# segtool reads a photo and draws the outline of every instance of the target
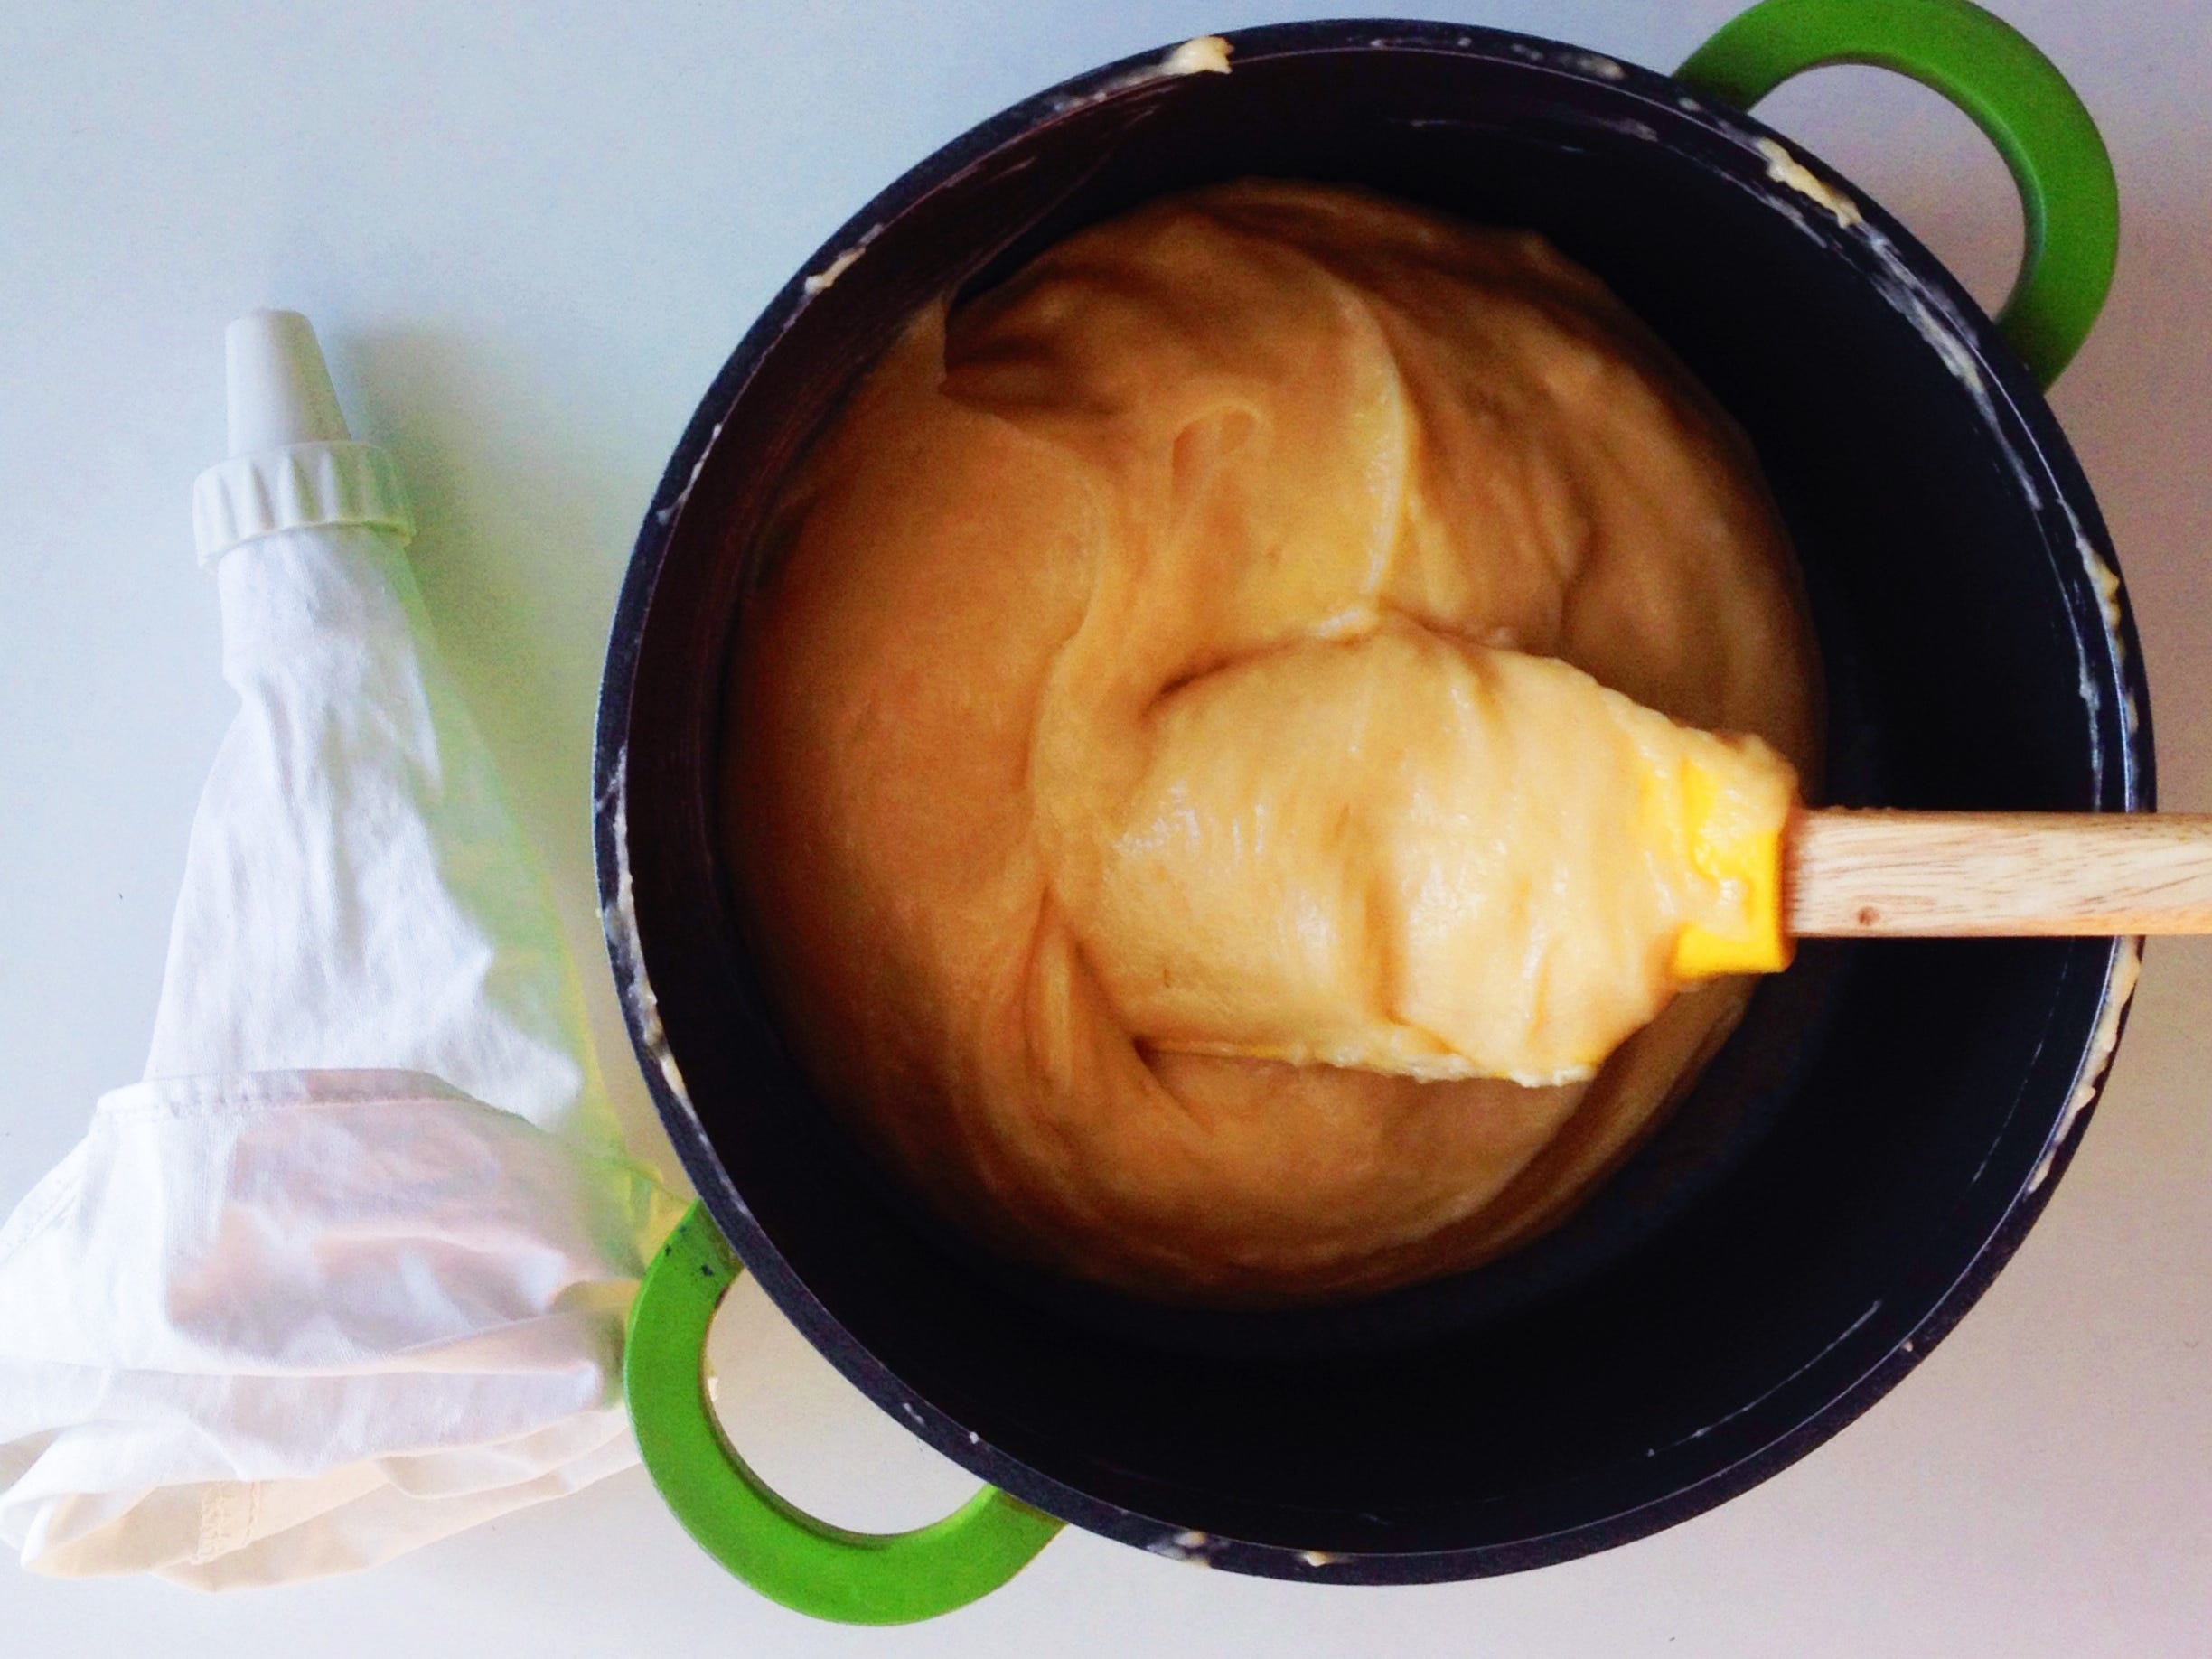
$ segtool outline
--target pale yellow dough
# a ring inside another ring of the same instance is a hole
[[[1653,828],[1652,787],[1692,764],[1779,814],[1816,747],[1811,654],[1786,542],[1745,442],[1685,372],[1597,281],[1532,235],[1467,229],[1362,194],[1250,182],[1170,200],[1074,237],[955,315],[928,307],[857,394],[791,487],[746,619],[731,700],[727,845],[784,1026],[807,1069],[875,1150],[954,1221],[1000,1248],[1080,1276],[1173,1299],[1256,1304],[1339,1298],[1472,1264],[1550,1224],[1624,1154],[1740,1014],[1741,981],[1677,990],[1667,968],[1674,933],[1734,902]]]

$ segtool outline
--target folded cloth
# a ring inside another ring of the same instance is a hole
[[[241,698],[195,820],[145,1081],[102,1098],[86,1138],[0,1227],[0,1533],[34,1570],[70,1575],[146,1571],[202,1589],[274,1583],[366,1566],[490,1517],[575,1489],[636,1461],[618,1381],[623,1320],[647,1250],[675,1213],[652,1175],[625,1156],[590,1052],[574,967],[478,733],[435,650],[402,544],[412,528],[388,458],[347,438],[310,332],[294,314],[256,314],[232,327],[233,460],[202,478],[195,518],[221,595],[225,674]]]

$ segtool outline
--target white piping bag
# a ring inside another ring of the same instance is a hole
[[[619,1385],[622,1326],[646,1249],[674,1216],[668,1196],[624,1152],[591,1056],[573,963],[480,736],[434,646],[404,548],[414,526],[389,456],[349,436],[311,329],[296,313],[258,312],[232,323],[228,339],[231,456],[195,486],[196,541],[220,589],[224,674],[241,699],[195,819],[145,1082],[100,1099],[86,1138],[0,1227],[0,1534],[33,1570],[68,1575],[148,1571],[203,1589],[282,1582],[368,1566],[471,1524],[588,1484],[636,1460]]]

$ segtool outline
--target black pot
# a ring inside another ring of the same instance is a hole
[[[2067,1161],[2123,1010],[2127,945],[2099,940],[1815,945],[1759,993],[1738,1034],[1685,1103],[1565,1229],[1532,1249],[1457,1278],[1328,1311],[1230,1316],[1163,1310],[986,1261],[905,1203],[846,1141],[777,1039],[717,848],[720,703],[757,527],[791,462],[912,310],[945,288],[985,286],[1064,233],[1166,192],[1251,173],[1351,182],[1482,222],[1532,226],[1611,285],[1748,431],[1803,559],[1827,671],[1829,801],[1943,808],[2142,811],[2152,804],[2148,699],[2126,602],[2098,591],[2113,560],[2095,503],[2027,366],[1936,260],[1860,192],[1692,85],[1539,40],[1439,25],[1364,23],[1264,28],[1232,37],[1233,73],[1167,74],[1150,58],[1084,75],[984,124],[915,169],[863,210],[768,308],[706,394],[643,524],[614,623],[600,714],[596,835],[611,952],[648,1083],[704,1206],[664,1252],[641,1300],[630,1369],[641,1442],[664,1491],[702,1542],[773,1596],[836,1617],[916,1617],[989,1589],[1066,1520],[1137,1546],[1247,1572],[1369,1584],[1474,1577],[1566,1560],[1679,1522],[1765,1478],[1865,1411],[1956,1322],[2017,1246]],[[864,1392],[1015,1501],[986,1497],[938,1530],[871,1551],[767,1501],[716,1433],[700,1398],[697,1336],[732,1271],[723,1236],[789,1317]]]

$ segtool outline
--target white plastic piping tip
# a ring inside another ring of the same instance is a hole
[[[230,458],[202,472],[193,488],[194,541],[202,566],[212,566],[233,548],[276,532],[359,525],[385,534],[404,548],[416,530],[397,468],[384,449],[351,439],[312,327],[305,316],[291,311],[258,310],[230,323],[226,336]]]
[[[230,323],[226,336],[229,449],[234,458],[297,444],[346,440],[351,436],[312,326],[304,315],[293,311],[263,309],[248,313]]]

